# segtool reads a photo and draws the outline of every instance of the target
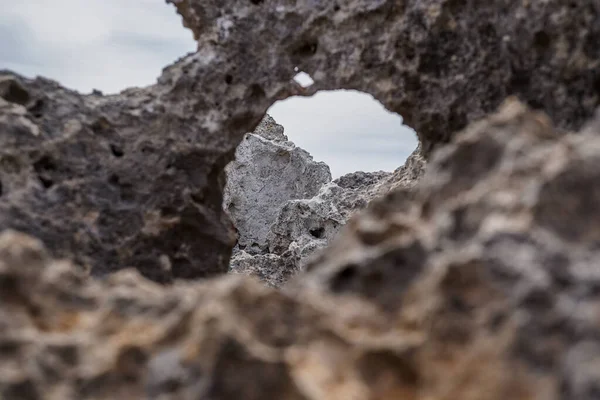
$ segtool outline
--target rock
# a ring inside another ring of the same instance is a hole
[[[237,148],[235,159],[226,167],[227,181],[224,196],[224,207],[232,218],[238,232],[238,247],[250,253],[260,253],[267,249],[267,235],[281,208],[286,201],[314,196],[323,184],[331,181],[331,174],[328,166],[322,162],[315,162],[309,153],[289,142],[283,132],[283,127],[277,124],[270,116],[266,116],[254,133],[248,133]]]
[[[438,144],[448,141],[452,134],[474,120],[494,111],[508,95],[515,95],[533,107],[544,109],[560,127],[577,130],[600,103],[600,49],[600,10],[597,0],[566,1],[562,0],[535,1],[493,0],[484,4],[458,0],[401,1],[395,0],[353,0],[341,2],[284,2],[276,0],[231,0],[225,7],[221,0],[167,0],[175,6],[199,43],[198,61],[189,71],[186,88],[202,88],[202,92],[221,95],[220,105],[235,113],[260,118],[272,103],[291,94],[311,95],[319,90],[353,89],[371,94],[388,109],[401,115],[405,123],[415,129],[421,140],[425,157]],[[306,89],[289,83],[296,69],[310,75],[315,84]],[[233,108],[230,99],[245,94],[243,106]]]
[[[318,250],[327,246],[354,213],[365,208],[371,200],[397,188],[412,189],[424,171],[425,163],[419,148],[407,159],[406,164],[392,173],[380,172],[357,172],[348,174],[322,186],[317,196],[306,199],[293,199],[283,203],[279,202],[274,205],[269,201],[245,195],[246,187],[243,183],[250,177],[273,175],[264,174],[257,170],[268,157],[259,152],[254,152],[243,158],[247,166],[258,166],[258,168],[244,168],[243,180],[238,177],[235,181],[229,181],[228,187],[230,191],[236,190],[240,199],[249,198],[244,210],[239,214],[241,218],[234,216],[237,228],[251,235],[256,231],[262,231],[265,245],[261,248],[254,247],[252,252],[234,250],[230,265],[230,271],[236,273],[244,273],[258,278],[271,286],[281,286],[301,270],[308,259]],[[259,216],[268,211],[256,212],[257,204],[269,205],[272,217],[267,220]],[[286,176],[304,175],[299,170]],[[245,244],[240,240],[240,249],[246,249]],[[272,198],[277,197],[266,192],[265,197]],[[226,189],[225,205],[229,198]],[[278,176],[279,180],[286,179]]]
[[[175,278],[197,278],[227,272],[230,251],[235,239],[228,220],[222,211],[221,200],[224,166],[231,158],[238,140],[233,137],[212,134],[193,113],[182,114],[181,103],[164,100],[162,96],[168,85],[159,85],[144,89],[131,89],[115,96],[82,95],[63,88],[54,82],[41,78],[30,80],[8,72],[1,72],[0,80],[0,229],[14,229],[34,235],[47,244],[55,257],[70,257],[81,265],[90,268],[95,276],[134,265],[146,276],[159,282],[168,282]]]
[[[319,90],[354,89],[371,94],[418,132],[426,158],[438,144],[447,142],[455,131],[496,108],[507,95],[514,94],[534,107],[544,109],[561,128],[577,130],[599,104],[600,13],[596,0],[527,2],[496,0],[481,5],[457,0],[433,0],[425,2],[399,2],[395,0],[353,0],[343,4],[332,2],[310,2],[280,3],[275,0],[233,0],[224,6],[221,0],[167,0],[175,6],[198,41],[198,49],[165,69],[155,85],[140,89],[130,89],[114,96],[79,95],[45,79],[28,80],[2,71],[1,166],[0,228],[13,228],[36,235],[46,243],[55,256],[70,256],[99,275],[132,265],[154,280],[165,282],[175,278],[196,278],[226,272],[234,240],[231,225],[222,211],[223,168],[233,156],[236,145],[257,126],[272,103],[293,95],[310,95]],[[310,74],[315,84],[304,89],[292,80],[297,70]]]
[[[202,282],[178,282],[169,286],[157,286],[130,269],[96,281],[67,261],[53,260],[40,241],[8,230],[0,235],[0,393],[3,400],[42,399],[185,399],[189,398],[318,400],[381,399],[591,400],[597,398],[600,355],[599,249],[600,194],[598,190],[600,147],[600,115],[576,134],[553,128],[548,117],[511,100],[496,114],[473,124],[432,155],[424,176],[415,189],[397,188],[374,202],[347,224],[333,244],[284,290],[275,290],[246,278],[232,275]]]
[[[275,222],[271,227],[268,237],[269,249],[271,253],[280,255],[285,253],[294,255],[293,271],[302,270],[304,262],[317,250],[326,247],[329,242],[335,238],[339,231],[357,211],[364,209],[374,199],[398,188],[412,189],[425,170],[425,162],[418,148],[409,157],[404,165],[392,173],[378,172],[369,173],[357,172],[348,174],[323,187],[317,196],[310,199],[292,200],[286,203],[282,208]]]
[[[241,249],[234,252],[231,258],[230,273],[235,274],[244,274],[256,278],[271,287],[281,287],[300,271],[301,260],[299,255],[293,246],[290,250],[281,254],[268,253],[258,254],[250,254]]]

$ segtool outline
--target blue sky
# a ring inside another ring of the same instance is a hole
[[[68,87],[86,93],[96,88],[106,93],[113,93],[132,86],[144,86],[154,83],[162,68],[196,47],[191,33],[182,27],[181,20],[173,8],[160,0],[0,0],[0,69],[10,69],[29,77],[41,75],[54,79]],[[414,132],[402,125],[401,118],[388,112],[369,95],[350,91],[320,92],[310,98],[292,98],[276,103],[269,111],[276,121],[284,126],[287,136],[298,145],[306,149],[318,160],[324,161],[331,167],[334,177],[353,171],[392,170],[401,165],[417,144]]]

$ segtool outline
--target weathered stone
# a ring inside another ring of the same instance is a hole
[[[309,153],[291,143],[283,133],[283,128],[267,115],[254,132],[246,135],[236,150],[235,160],[226,166],[227,182],[224,195],[224,206],[230,215],[238,231],[238,247],[250,253],[260,253],[268,248],[267,235],[282,206],[289,200],[312,197],[318,192],[322,185],[331,181],[331,174],[328,166],[322,162],[315,162]]]
[[[3,73],[1,91],[11,110],[2,109],[2,187],[8,193],[0,197],[0,228],[10,227],[33,233],[45,241],[56,256],[73,256],[99,275],[131,264],[158,281],[206,276],[226,270],[233,241],[230,225],[222,212],[223,170],[244,134],[252,131],[275,101],[294,95],[310,95],[319,90],[354,89],[371,94],[388,109],[398,113],[419,133],[425,157],[436,144],[448,141],[453,132],[497,106],[509,94],[515,94],[531,105],[546,110],[561,128],[578,129],[599,103],[600,13],[597,0],[526,2],[511,0],[495,0],[482,4],[458,0],[434,0],[414,2],[391,0],[353,0],[345,2],[296,2],[272,0],[233,0],[224,5],[220,0],[167,0],[175,5],[198,42],[198,51],[165,68],[156,85],[142,89],[132,89],[115,96],[82,96],[43,79],[27,80]],[[292,81],[296,69],[310,74],[315,82],[308,90]]]
[[[545,115],[531,112],[513,100],[497,114],[472,125],[433,156],[417,190],[396,188],[348,223],[334,243],[307,272],[282,292],[235,275],[204,282],[181,282],[165,287],[147,281],[131,270],[93,281],[68,262],[51,260],[40,241],[9,231],[0,235],[0,395],[3,400],[44,399],[54,400],[87,399],[283,399],[296,400],[399,399],[578,400],[597,399],[600,350],[599,247],[600,194],[598,190],[600,146],[600,115],[577,135],[554,130]]]
[[[225,272],[228,268],[229,252],[234,243],[234,236],[227,217],[222,212],[220,191],[223,184],[223,169],[234,151],[238,139],[224,135],[210,135],[205,120],[199,120],[194,113],[184,113],[180,103],[163,99],[166,84],[144,89],[131,89],[114,96],[83,96],[46,79],[29,80],[3,71],[0,78],[0,229],[12,228],[35,235],[46,243],[56,257],[70,257],[99,275],[133,265],[151,279],[164,282],[177,278],[198,278]]]
[[[425,162],[418,148],[409,157],[404,165],[392,173],[380,172],[369,173],[359,172],[348,174],[323,187],[316,197],[309,199],[293,200],[286,203],[282,208],[270,230],[268,237],[269,251],[278,255],[287,254],[293,258],[292,263],[288,260],[285,265],[289,267],[293,265],[293,271],[301,270],[305,261],[317,250],[324,248],[337,235],[339,231],[357,211],[364,209],[373,199],[386,194],[390,191],[401,188],[410,190],[424,172]]]
[[[202,96],[220,96],[215,116],[228,110],[236,123],[246,119],[246,130],[251,131],[251,121],[258,120],[275,100],[296,93],[309,95],[319,90],[354,89],[371,94],[387,108],[402,115],[405,123],[415,129],[421,139],[425,156],[438,143],[447,141],[453,132],[496,108],[509,95],[516,95],[534,107],[543,109],[563,128],[578,129],[600,103],[600,6],[597,0],[564,1],[560,0],[537,1],[495,0],[483,3],[463,0],[400,1],[396,0],[355,0],[322,2],[267,0],[232,0],[225,4],[220,0],[167,0],[176,6],[198,41],[200,51],[189,59],[190,72],[180,80],[182,91],[202,90]],[[289,86],[295,67],[311,75],[315,83],[307,89]],[[241,104],[235,100],[245,97]]]

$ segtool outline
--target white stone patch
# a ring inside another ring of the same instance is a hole
[[[304,72],[299,72],[293,77],[294,81],[304,88],[308,88],[314,84],[314,80],[312,79],[310,75]]]

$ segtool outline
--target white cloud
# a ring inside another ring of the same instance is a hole
[[[6,68],[30,77],[41,75],[57,80],[67,87],[84,92],[99,89],[107,93],[114,93],[131,86],[145,86],[155,82],[163,67],[196,48],[191,32],[184,28],[173,7],[165,5],[164,0],[0,0],[0,69]],[[335,176],[354,171],[392,170],[399,166],[416,146],[416,140],[412,132],[401,125],[401,118],[388,112],[369,95],[340,91],[319,93],[311,98],[293,98],[276,104],[268,111],[285,128],[289,138],[310,152],[316,159],[328,162]]]

